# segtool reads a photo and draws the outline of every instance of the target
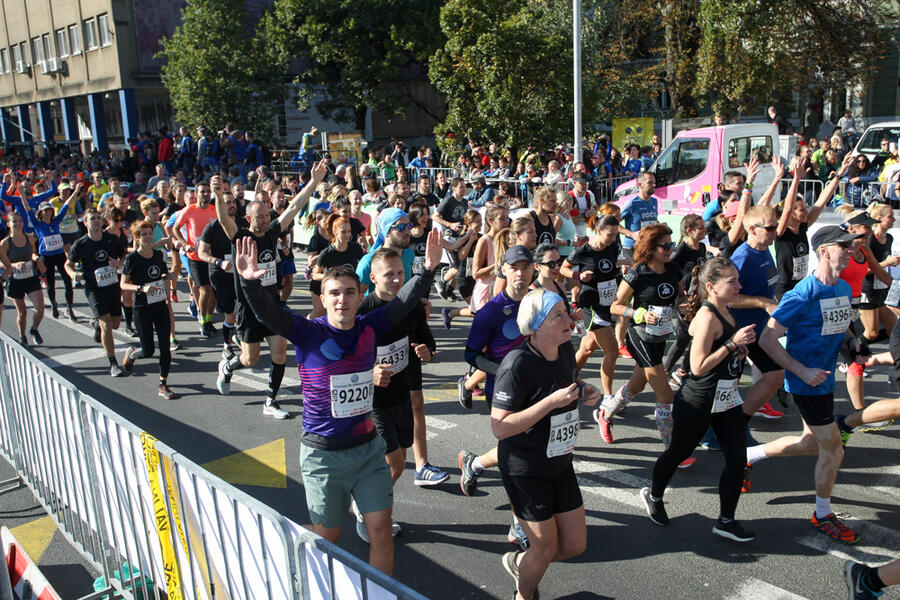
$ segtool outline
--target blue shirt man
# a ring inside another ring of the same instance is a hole
[[[638,195],[628,200],[621,208],[621,217],[627,232],[620,225],[620,232],[626,236],[623,243],[624,249],[634,249],[639,230],[643,227],[658,221],[658,200],[651,195],[655,190],[655,174],[647,172],[641,172],[637,176]]]

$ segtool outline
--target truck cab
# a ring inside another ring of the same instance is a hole
[[[659,200],[659,213],[683,216],[692,213],[701,214],[706,204],[718,196],[718,187],[727,171],[738,171],[746,175],[746,164],[754,155],[759,159],[760,169],[753,186],[753,199],[758,200],[773,179],[772,158],[777,151],[787,167],[787,160],[793,153],[796,144],[794,136],[779,136],[775,125],[767,123],[747,123],[702,128],[680,131],[648,170],[656,176],[656,190],[653,195]],[[620,206],[637,194],[636,180],[631,180],[620,185],[615,191],[614,202]]]

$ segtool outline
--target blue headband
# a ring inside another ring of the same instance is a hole
[[[553,292],[545,290],[542,296],[542,301],[541,308],[531,321],[531,328],[532,332],[536,332],[549,314],[550,310],[559,302],[563,301],[562,297]]]
[[[392,226],[399,220],[407,215],[402,209],[391,207],[382,211],[378,216],[376,221],[377,225],[377,234],[371,251],[373,252],[382,246]]]

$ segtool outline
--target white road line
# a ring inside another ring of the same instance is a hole
[[[577,474],[599,477],[631,488],[638,489],[651,486],[651,480],[636,476],[623,470],[619,466],[598,462],[579,460],[574,460],[573,465]]]
[[[68,366],[105,357],[106,353],[104,349],[99,346],[94,348],[82,349],[45,358],[44,363],[52,369],[61,366]]]
[[[854,545],[841,544],[832,540],[823,534],[812,532],[796,541],[802,545],[836,557],[842,560],[851,560],[872,564],[881,564],[895,559],[897,548],[900,548],[900,533],[870,522],[849,518],[844,520],[845,524],[852,529],[859,535],[860,541]]]
[[[725,596],[723,600],[806,600],[806,598],[783,589],[756,578],[748,578],[740,583],[737,589],[729,595]]]
[[[426,426],[434,428],[440,430],[448,430],[456,427],[458,423],[455,423],[434,417],[426,416]]]
[[[582,491],[590,494],[594,496],[600,496],[613,501],[627,505],[640,510],[644,510],[643,503],[640,499],[636,490],[621,488],[610,487],[596,480],[581,476],[577,476],[578,483]]]
[[[640,488],[650,486],[651,481],[623,471],[613,466],[598,462],[592,462],[574,459],[573,464],[579,484],[583,492],[602,497],[620,503],[628,505],[641,511],[645,510],[644,505],[638,494]],[[626,487],[612,486],[598,480],[603,479]]]

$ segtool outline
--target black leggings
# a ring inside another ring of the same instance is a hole
[[[668,373],[672,373],[675,367],[676,362],[681,358],[687,348],[689,347],[691,339],[688,330],[689,324],[683,321],[682,317],[677,317],[675,324],[675,335],[674,340],[668,351],[663,364],[664,370]],[[684,369],[689,370],[685,364]]]
[[[67,305],[71,307],[74,301],[72,280],[64,267],[66,260],[66,253],[61,253],[56,255],[42,256],[44,264],[46,268],[47,294],[50,301],[51,305],[56,306],[55,271],[59,270],[65,289],[65,297]]]
[[[160,377],[165,380],[169,373],[171,363],[170,340],[171,327],[168,306],[167,302],[159,302],[145,306],[134,306],[134,322],[142,348],[133,354],[134,359],[152,357],[155,351],[154,338],[153,334],[155,329],[159,347],[159,355]]]
[[[661,498],[671,478],[681,462],[690,456],[702,438],[707,428],[711,426],[721,444],[726,463],[719,481],[720,517],[733,519],[740,495],[746,458],[745,420],[741,404],[721,413],[711,414],[708,407],[699,408],[685,401],[680,392],[675,395],[673,410],[673,428],[671,444],[656,462],[653,471],[651,494],[656,498]]]

